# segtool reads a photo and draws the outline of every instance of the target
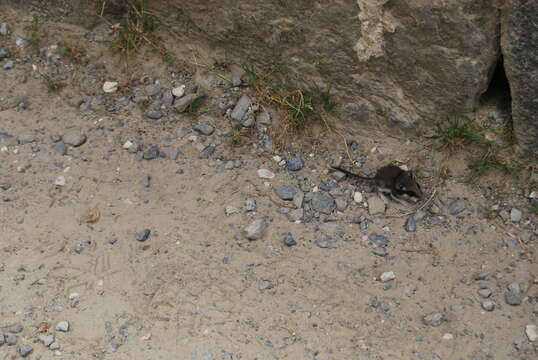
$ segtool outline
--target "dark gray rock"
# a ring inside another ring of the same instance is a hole
[[[19,348],[19,353],[21,357],[26,357],[31,353],[33,352],[33,348],[29,345],[21,345]]]
[[[150,160],[158,158],[160,155],[160,151],[158,146],[154,145],[151,145],[143,154],[143,159],[148,160]]]
[[[415,219],[413,215],[412,215],[408,217],[405,223],[405,230],[408,232],[415,232],[417,227],[416,224]]]
[[[446,321],[446,315],[443,313],[432,313],[434,314],[430,314],[423,317],[423,323],[428,326],[436,327],[440,326],[443,321]]]
[[[161,89],[161,88],[159,84],[150,84],[145,87],[145,92],[147,96],[154,96],[160,93]]]
[[[10,53],[8,49],[4,48],[0,48],[0,61],[9,57],[10,55]]]
[[[200,152],[199,157],[201,159],[207,159],[214,153],[216,149],[216,145],[212,144],[211,144],[207,146]]]
[[[144,176],[140,182],[138,183],[141,185],[147,188],[151,187],[150,186],[151,175],[145,175]]]
[[[145,113],[147,118],[156,120],[162,118],[163,114],[160,110],[151,110]]]
[[[297,245],[297,243],[292,234],[290,233],[292,232],[287,232],[283,234],[283,242],[285,245],[290,247],[293,246]]]
[[[17,140],[18,144],[22,145],[32,143],[36,141],[34,136],[32,135],[19,135],[18,137],[17,135]]]
[[[243,119],[248,110],[251,105],[251,101],[249,97],[246,95],[242,95],[232,111],[231,116],[232,119],[238,123],[240,123]]]
[[[193,130],[194,130],[204,135],[209,136],[214,133],[214,128],[210,125],[206,123],[201,123],[194,126],[193,125]]]
[[[298,157],[291,157],[287,162],[287,166],[290,171],[298,171],[302,169],[303,168],[303,164],[302,160]]]
[[[297,194],[298,190],[296,187],[292,186],[288,186],[284,185],[285,186],[277,186],[273,188],[273,190],[278,197],[283,200],[293,200],[294,196]]]
[[[322,235],[320,239],[315,240],[315,244],[320,248],[336,248],[336,244],[337,240],[336,238],[328,236],[329,235]]]
[[[151,233],[151,231],[152,230],[148,229],[143,230],[143,231],[135,233],[135,239],[140,242],[142,242],[146,241],[149,237]]]
[[[314,210],[324,214],[330,215],[333,211],[335,207],[335,202],[333,198],[329,195],[321,192],[316,192],[313,196],[311,201],[311,205]]]
[[[163,94],[162,99],[163,106],[170,107],[173,105],[174,97],[171,91],[165,91]]]
[[[449,211],[451,215],[456,215],[462,212],[466,209],[466,202],[463,200],[459,199],[451,203],[449,207]]]
[[[53,147],[56,152],[60,155],[63,156],[67,154],[68,152],[68,147],[67,145],[63,143],[58,143],[60,144],[55,144]]]
[[[85,134],[80,130],[73,130],[62,136],[64,143],[70,145],[74,147],[77,147],[85,143],[87,138]]]
[[[18,341],[18,337],[15,335],[11,334],[6,337],[6,343],[8,346],[12,346],[16,345]]]
[[[388,245],[389,243],[389,239],[387,236],[379,234],[370,234],[368,238],[375,246],[380,247],[384,247]]]
[[[521,305],[522,301],[521,292],[519,284],[515,283],[510,283],[508,286],[508,290],[505,294],[505,299],[506,303],[512,306],[517,306]]]

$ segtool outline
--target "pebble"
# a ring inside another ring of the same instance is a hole
[[[158,158],[160,154],[160,151],[157,145],[151,145],[143,154],[143,158],[146,160],[150,160]]]
[[[161,118],[163,115],[163,113],[159,110],[151,110],[145,113],[147,118],[156,120]]]
[[[216,148],[217,147],[213,144],[208,144],[201,152],[200,150],[199,158],[202,159],[207,159],[215,152]]]
[[[389,240],[387,236],[379,234],[371,234],[368,238],[372,243],[378,247],[385,247],[389,244]]]
[[[520,287],[518,283],[513,282],[508,285],[508,290],[505,294],[505,299],[506,303],[513,306],[517,306],[521,304],[522,302],[520,291]]]
[[[303,164],[302,160],[298,157],[293,157],[287,161],[287,166],[290,171],[298,171],[302,169],[303,168]]]
[[[151,187],[150,186],[151,175],[145,175],[144,176],[140,182],[138,183],[141,185],[147,188]]]
[[[297,245],[297,243],[292,234],[290,233],[292,232],[287,232],[283,234],[283,243],[287,246],[289,247]]]
[[[259,284],[260,290],[265,290],[272,289],[274,287],[272,283],[269,281],[265,280],[261,280]]]
[[[250,224],[246,227],[245,227],[243,231],[243,235],[249,240],[257,240],[262,238],[264,234],[267,227],[267,223],[265,219],[257,219]]]
[[[34,136],[32,135],[19,135],[18,137],[17,135],[17,140],[18,144],[22,145],[34,142],[36,141]]]
[[[22,332],[24,328],[22,324],[16,324],[9,326],[6,330],[7,332],[15,334],[20,333]]]
[[[55,180],[54,185],[59,186],[65,186],[66,182],[65,176],[61,175]]]
[[[18,339],[16,335],[15,335],[12,334],[7,336],[6,341],[7,345],[12,346],[17,344]]]
[[[390,272],[385,272],[381,274],[380,279],[381,282],[387,282],[395,279],[395,273],[392,271],[388,271]]]
[[[247,198],[245,201],[245,208],[244,206],[245,212],[251,212],[256,211],[257,203],[256,205],[256,200],[253,198]]]
[[[29,355],[29,354],[33,352],[33,348],[29,345],[21,345],[19,348],[19,355],[20,353],[21,357],[25,357]]]
[[[311,202],[312,207],[314,210],[327,215],[330,215],[333,211],[335,207],[335,203],[334,199],[330,196],[320,192],[318,192],[313,195]]]
[[[531,325],[533,324],[529,325],[526,325],[526,327],[525,332],[529,340],[529,341],[534,342],[538,340],[538,326],[536,325]]]
[[[200,97],[196,94],[192,93],[176,99],[173,105],[176,110],[181,113],[185,112],[192,103]]]
[[[418,210],[413,216],[413,217],[416,223],[422,220],[427,216],[427,212],[423,210]]]
[[[315,239],[315,244],[320,248],[336,248],[335,244],[337,241],[338,240],[334,238],[326,235],[323,235],[322,237],[316,240]]]
[[[181,98],[185,93],[185,85],[181,85],[178,87],[176,87],[172,89],[172,93],[174,97]]]
[[[370,215],[373,216],[383,214],[385,213],[386,208],[385,204],[382,199],[377,196],[373,196],[369,198],[368,199],[368,210]]]
[[[66,144],[62,143],[57,143],[59,144],[55,144],[53,148],[59,155],[64,156],[68,153],[68,147]]]
[[[7,23],[1,23],[0,26],[0,35],[7,36],[11,34],[11,31]]]
[[[297,209],[302,207],[305,195],[303,191],[299,190],[296,193],[293,198],[293,202]]]
[[[54,341],[54,336],[52,335],[40,335],[39,338],[40,341],[47,347],[51,345]]]
[[[150,84],[145,87],[145,91],[148,96],[153,96],[159,94],[161,90],[161,88],[159,84]]]
[[[181,153],[181,152],[178,148],[174,148],[170,150],[169,154],[169,158],[173,160],[177,160],[177,159]]]
[[[3,69],[8,70],[13,68],[14,66],[14,61],[10,60],[8,61],[3,65]]]
[[[69,325],[68,321],[64,321],[66,320],[58,322],[55,328],[58,331],[64,332],[68,332],[69,330]]]
[[[354,201],[357,203],[361,204],[363,201],[363,194],[360,192],[355,192],[353,196]]]
[[[423,323],[426,325],[434,327],[440,326],[442,322],[446,320],[446,318],[445,314],[441,313],[433,313],[423,317]]]
[[[257,173],[260,178],[267,179],[273,179],[275,176],[275,174],[269,170],[267,169],[263,169],[263,168],[257,170]]]
[[[3,333],[1,331],[0,334],[0,346],[4,345],[5,343],[5,337]]]
[[[108,81],[104,83],[102,88],[105,93],[112,93],[118,90],[118,82],[114,82]]]
[[[482,288],[478,290],[478,294],[483,298],[489,298],[491,296],[492,292],[489,288]]]
[[[10,54],[8,49],[4,48],[0,48],[0,60],[2,60],[9,57]]]
[[[251,104],[251,102],[250,98],[246,95],[242,95],[241,97],[235,106],[231,113],[231,118],[237,122],[241,122]]]
[[[292,222],[299,222],[303,220],[304,214],[304,209],[300,208],[288,212],[287,215],[289,221]]]
[[[463,200],[459,199],[451,203],[449,207],[449,211],[451,215],[456,215],[462,212],[466,209],[466,202]]]
[[[49,348],[52,350],[58,350],[60,347],[59,343],[56,341],[53,342],[53,343],[49,345]]]
[[[173,103],[174,99],[174,98],[173,94],[169,91],[165,91],[162,96],[162,101],[163,105],[167,107],[171,107]]]
[[[238,208],[237,208],[233,206],[229,205],[225,207],[225,215],[229,216],[234,214],[238,214],[240,212]]]
[[[518,210],[520,209],[512,208],[510,214],[510,220],[513,222],[520,222],[522,218],[522,211]]]
[[[135,238],[137,241],[142,242],[146,241],[149,237],[151,233],[151,231],[150,229],[146,229],[138,233],[137,231],[135,234]]]
[[[335,199],[336,208],[337,210],[342,212],[346,210],[348,206],[348,203],[346,199],[342,197],[339,197]]]
[[[65,143],[74,147],[77,147],[85,143],[86,139],[87,139],[85,134],[80,130],[73,130],[62,136],[64,143]]]
[[[206,123],[201,123],[194,126],[193,127],[194,130],[204,135],[209,136],[214,133],[214,127]]]
[[[408,217],[405,223],[405,230],[408,232],[415,232],[417,227],[416,228],[416,224],[415,219],[413,215],[409,216],[411,217]]]
[[[486,300],[482,302],[482,308],[487,311],[489,312],[494,310],[495,306],[495,303],[491,300]]]
[[[278,197],[283,200],[292,200],[299,190],[296,188],[297,187],[284,185],[285,186],[277,186],[273,188],[273,190]]]

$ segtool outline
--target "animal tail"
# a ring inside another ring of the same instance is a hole
[[[330,167],[333,169],[342,172],[348,176],[353,177],[360,179],[367,180],[372,180],[372,178],[362,176],[351,172],[345,169],[338,167]]]

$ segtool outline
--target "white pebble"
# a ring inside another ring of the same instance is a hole
[[[529,341],[533,342],[538,340],[538,326],[534,325],[527,325],[525,331]]]
[[[279,166],[283,166],[286,165],[286,160],[282,160],[279,162]]]
[[[64,176],[60,176],[55,180],[54,184],[57,186],[65,186],[66,182],[65,178]]]
[[[125,149],[129,149],[133,144],[130,140],[128,140],[123,144],[123,148]]]
[[[283,159],[279,156],[277,155],[275,155],[274,157],[273,155],[273,160],[278,163]]]
[[[103,91],[106,93],[112,93],[118,90],[118,82],[112,82],[108,81],[103,84]]]
[[[172,89],[172,92],[173,96],[180,98],[181,97],[185,94],[185,85],[182,85],[178,87]]]
[[[353,197],[355,202],[358,203],[362,203],[363,201],[363,196],[361,192],[355,192]]]
[[[275,176],[275,174],[269,170],[267,169],[263,169],[263,168],[257,170],[257,173],[260,178],[267,179],[273,179]]]
[[[442,340],[447,340],[445,341],[452,340],[454,337],[454,335],[450,333],[445,333],[442,338],[444,339]]]
[[[395,275],[393,271],[388,271],[390,272],[385,272],[381,274],[380,278],[381,282],[387,282],[395,279]]]
[[[58,322],[55,328],[57,331],[68,332],[69,330],[69,325],[68,321],[64,321],[66,320]]]

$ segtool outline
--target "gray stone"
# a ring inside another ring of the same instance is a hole
[[[11,334],[6,337],[6,344],[9,346],[13,346],[17,344],[18,339],[16,335]]]
[[[80,107],[80,106],[84,101],[84,100],[81,96],[77,95],[76,95],[69,99],[69,104],[74,107]]]
[[[510,220],[513,222],[520,222],[522,218],[522,211],[518,209],[514,208],[512,208],[510,214]]]
[[[4,345],[6,340],[5,341],[5,337],[3,333],[1,331],[0,333],[0,346]]]
[[[158,158],[160,155],[160,151],[157,145],[151,145],[143,154],[143,159],[148,160],[150,160]]]
[[[64,320],[65,321],[62,321],[58,322],[55,328],[57,331],[64,332],[68,332],[70,327],[69,322]]]
[[[518,283],[513,282],[508,285],[508,290],[505,294],[505,299],[506,303],[513,306],[517,306],[521,304],[522,303],[521,292],[520,287]]]
[[[28,345],[21,345],[19,348],[19,353],[21,357],[27,357],[29,354],[33,352],[33,350],[32,346]]]
[[[466,202],[463,200],[459,199],[451,203],[449,207],[449,211],[451,215],[456,215],[462,212],[466,209]]]
[[[406,219],[405,226],[404,226],[406,231],[409,232],[415,232],[417,227],[416,224],[413,214]]]
[[[54,336],[52,335],[40,335],[39,338],[40,341],[47,347],[51,345],[54,341]]]
[[[15,324],[6,328],[6,330],[7,332],[15,334],[20,333],[22,332],[24,328],[22,324]]]
[[[86,142],[86,135],[80,130],[73,130],[62,136],[64,143],[70,145],[74,147],[78,147]]]
[[[174,97],[171,91],[165,91],[163,94],[162,99],[163,106],[170,107],[173,105]]]
[[[149,237],[151,233],[151,231],[150,229],[146,229],[138,233],[137,231],[135,234],[135,238],[137,241],[142,242],[146,241]]]
[[[348,205],[348,203],[346,199],[342,197],[338,197],[335,199],[336,209],[339,211],[344,211],[347,209]]]
[[[320,248],[336,248],[335,243],[336,245],[337,240],[336,238],[328,236],[329,235],[322,235],[320,239],[315,240],[315,244]]]
[[[214,130],[214,128],[210,125],[206,123],[200,123],[193,126],[193,128],[194,130],[204,135],[209,136],[213,134]]]
[[[12,69],[14,66],[14,61],[10,60],[8,61],[3,65],[3,69],[8,70]]]
[[[237,103],[232,111],[231,116],[232,119],[239,123],[243,120],[243,118],[251,105],[251,101],[249,97],[246,95],[242,95],[242,96]]]
[[[216,145],[213,144],[209,144],[211,145],[208,145],[200,152],[199,157],[201,159],[207,159],[214,153],[216,149]]]
[[[382,199],[381,199],[377,196],[372,196],[368,198],[368,210],[370,215],[372,216],[384,214],[386,209],[385,204]]]
[[[256,205],[256,200],[253,198],[247,198],[245,201],[245,208],[244,206],[245,212],[251,212],[256,211],[257,203]]]
[[[177,160],[178,156],[182,153],[181,152],[178,148],[174,148],[170,150],[169,154],[169,158],[173,160]]]
[[[321,192],[315,192],[312,197],[311,203],[313,210],[317,211],[324,214],[330,215],[333,211],[335,207],[335,203],[333,198],[329,195]]]
[[[289,186],[283,185],[285,186],[277,186],[273,188],[273,190],[278,197],[283,200],[292,200],[299,190],[295,187],[293,186]]]
[[[88,110],[90,109],[92,104],[91,101],[87,101],[83,102],[79,107],[79,110],[83,112]]]
[[[287,215],[289,221],[291,222],[295,222],[302,221],[304,217],[304,209],[300,208],[299,209],[295,209],[288,212]]]
[[[443,321],[446,321],[446,315],[443,313],[433,313],[423,317],[423,323],[428,326],[436,327],[440,326]]]
[[[144,176],[140,182],[138,183],[141,185],[147,188],[151,187],[150,186],[151,175],[145,175]]]
[[[283,243],[287,246],[289,247],[297,245],[297,243],[292,234],[290,233],[292,232],[287,232],[283,234]]]
[[[161,89],[160,85],[158,84],[150,84],[145,87],[145,91],[147,96],[154,96],[160,93]]]
[[[9,57],[10,55],[10,53],[8,49],[4,48],[0,48],[0,61],[4,59]]]
[[[50,138],[52,142],[56,143],[62,140],[62,137],[58,135],[51,135]]]
[[[146,117],[150,119],[156,119],[154,120],[160,119],[163,115],[163,113],[159,110],[151,110],[147,112],[146,113]]]
[[[489,298],[491,296],[492,292],[489,288],[482,288],[478,290],[478,293],[481,297],[485,298]]]
[[[241,125],[246,128],[250,128],[254,126],[255,122],[255,119],[253,115],[251,114],[247,114],[243,119],[241,122]]]
[[[380,247],[384,247],[388,245],[389,243],[389,239],[387,236],[379,234],[370,234],[368,238],[375,246]]]
[[[60,144],[55,144],[53,148],[58,154],[62,156],[66,155],[68,151],[68,147],[67,145],[63,143],[58,143]]]
[[[481,305],[483,309],[489,312],[494,310],[495,308],[495,303],[491,300],[484,300]]]
[[[293,202],[296,207],[297,208],[301,208],[303,204],[304,198],[305,196],[303,191],[299,190],[296,193],[293,198]]]
[[[290,171],[298,171],[302,169],[303,168],[303,164],[302,160],[298,157],[291,157],[287,162],[287,166]]]
[[[11,34],[11,31],[7,23],[1,23],[0,26],[0,35],[5,36],[7,36]]]
[[[243,235],[249,240],[257,240],[262,238],[266,230],[267,226],[267,221],[264,219],[257,219],[250,224],[246,227],[245,227],[243,231]]]
[[[268,290],[273,288],[274,287],[273,284],[269,281],[265,280],[261,280],[259,284],[260,290]]]
[[[173,105],[176,110],[180,113],[182,113],[186,111],[193,102],[198,100],[199,96],[199,95],[191,93],[184,96],[180,98],[176,98]]]
[[[35,142],[36,141],[34,136],[32,135],[18,135],[17,138],[18,143],[22,145]]]

